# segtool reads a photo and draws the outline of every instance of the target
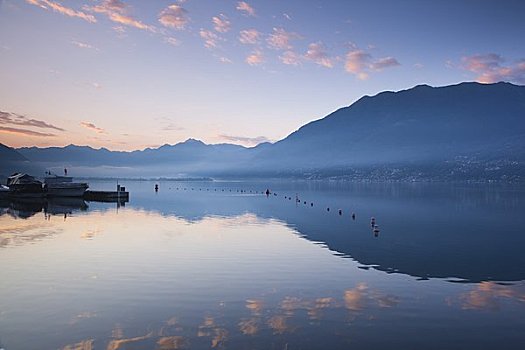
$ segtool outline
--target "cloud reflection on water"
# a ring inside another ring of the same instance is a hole
[[[38,218],[33,218],[26,220],[13,220],[12,218],[4,217],[0,217],[0,248],[10,246],[18,246],[42,240],[62,233],[65,229],[44,222]]]
[[[93,344],[94,340],[92,339],[87,339],[89,340],[84,340],[77,343],[64,346],[61,350],[92,350],[94,349]]]
[[[111,340],[105,349],[110,350],[118,350],[122,348],[122,346],[124,346],[130,343],[133,343],[142,341],[150,338],[154,336],[154,332],[151,332],[147,334],[146,335],[128,338],[116,339]]]
[[[158,347],[157,349],[162,350],[175,350],[184,349],[188,347],[188,345],[187,341],[184,337],[180,336],[170,336],[166,337],[162,337],[158,339],[157,343]]]
[[[329,321],[338,314],[337,310],[346,310],[351,313],[354,321],[356,314],[364,313],[365,319],[370,320],[376,318],[373,314],[375,309],[396,306],[400,300],[395,296],[386,294],[378,289],[369,287],[365,282],[357,283],[355,287],[347,289],[339,297],[329,295],[309,298],[288,296],[272,301],[272,293],[267,300],[260,298],[248,298],[244,305],[249,317],[245,317],[246,313],[239,313],[240,319],[236,322],[229,317],[225,318],[225,314],[232,315],[220,301],[216,305],[223,305],[220,312],[215,311],[202,311],[206,314],[201,320],[200,324],[196,325],[184,321],[175,316],[168,318],[158,330],[152,330],[146,334],[125,338],[125,330],[120,323],[112,329],[112,339],[108,340],[106,350],[117,350],[126,348],[131,343],[142,344],[143,341],[153,341],[159,350],[172,350],[190,348],[192,344],[192,340],[205,339],[209,347],[221,349],[229,346],[230,337],[234,335],[238,341],[238,335],[249,337],[263,336],[269,331],[275,335],[283,335],[306,329],[312,320],[320,322],[326,319],[324,312],[331,310]],[[79,346],[93,346],[93,339],[66,346],[63,350],[86,350],[91,348],[83,348]],[[78,318],[95,317],[95,313],[81,313]],[[339,335],[334,331],[334,336]]]
[[[504,299],[525,303],[525,285],[503,285],[493,282],[481,282],[475,286],[475,288],[465,293],[460,296],[461,305],[462,309],[469,310],[490,310],[494,311],[499,310],[501,303]]]

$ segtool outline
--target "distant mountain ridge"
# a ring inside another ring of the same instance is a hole
[[[525,87],[504,83],[491,84],[464,83],[456,85],[436,88],[425,85],[420,85],[410,89],[397,92],[383,92],[373,97],[365,96],[350,106],[338,110],[324,118],[305,125],[284,139],[276,143],[271,152],[277,154],[286,151],[292,159],[305,152],[309,155],[306,165],[311,166],[322,163],[327,156],[334,157],[332,165],[358,164],[375,164],[449,159],[454,156],[479,152],[492,153],[499,151],[506,152],[511,148],[515,151],[522,149],[525,133]]]
[[[506,83],[487,84],[461,83],[456,85],[437,87],[422,85],[396,92],[383,92],[371,97],[365,96],[349,106],[338,110],[321,119],[306,124],[285,138],[273,144],[266,143],[250,148],[228,144],[207,145],[201,141],[190,139],[181,143],[131,152],[110,151],[103,148],[98,150],[85,146],[74,146],[42,148],[31,147],[17,149],[21,155],[46,167],[76,167],[91,174],[98,166],[99,175],[146,176],[194,175],[205,176],[294,176],[319,178],[332,176],[355,178],[409,179],[415,176],[432,177],[436,174],[450,178],[488,177],[499,179],[508,175],[519,178],[524,175],[525,161],[525,87]]]
[[[0,177],[9,175],[16,171],[25,172],[39,172],[43,170],[37,165],[31,162],[25,157],[16,150],[5,145],[0,142]]]

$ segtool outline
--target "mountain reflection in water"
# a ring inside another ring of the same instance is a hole
[[[161,185],[162,191],[153,196],[139,192],[133,199],[133,205],[149,211],[156,211],[166,216],[172,215],[194,222],[208,216],[236,216],[245,213],[253,213],[259,217],[277,219],[296,230],[307,239],[325,244],[337,254],[351,258],[362,264],[364,268],[373,268],[391,273],[401,273],[424,279],[431,278],[448,278],[453,281],[463,282],[496,281],[517,281],[525,279],[525,254],[521,254],[525,243],[523,232],[525,225],[525,191],[517,185],[512,186],[426,184],[390,184],[270,183],[258,183],[182,184],[166,182]],[[370,225],[370,217],[375,217],[381,231],[375,235]],[[270,186],[276,193],[267,198],[261,193]],[[356,214],[356,220],[351,219],[352,212]],[[295,203],[296,195],[301,202]],[[331,207],[332,213],[324,210]],[[337,215],[340,208],[343,215]]]
[[[393,345],[400,348],[463,349],[465,344],[480,349],[498,348],[519,349],[523,341],[525,298],[523,243],[523,197],[520,189],[512,187],[374,184],[286,183],[179,183],[165,181],[156,194],[152,182],[130,182],[131,201],[126,207],[105,203],[31,203],[2,205],[0,220],[0,277],[4,283],[0,292],[0,337],[5,348],[42,349],[246,349],[380,349]],[[381,229],[377,238],[371,230],[370,219],[373,215]],[[274,191],[270,196],[262,194],[267,187]]]

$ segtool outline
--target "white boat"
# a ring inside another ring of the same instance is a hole
[[[61,176],[54,175],[52,176],[45,177],[44,182],[44,190],[47,196],[64,197],[82,197],[89,186],[87,183],[73,182],[73,177]]]

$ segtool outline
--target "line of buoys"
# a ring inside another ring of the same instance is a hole
[[[379,227],[376,223],[376,221],[375,217],[371,217],[371,221],[370,222],[372,229],[372,231],[375,237],[378,237],[380,231]]]
[[[371,221],[370,222],[372,230],[377,237],[380,231],[379,227],[376,223],[375,217],[371,217]],[[308,202],[304,201],[299,198],[298,194],[296,194],[295,201],[297,203],[302,203],[307,206]],[[275,197],[279,195],[275,192],[271,192],[268,190],[264,191],[261,191],[261,194],[265,194],[268,196],[272,193]],[[239,193],[247,193],[248,190],[239,189],[234,190]],[[352,212],[351,215],[352,220],[356,220],[356,216],[355,212]],[[226,191],[233,192],[233,189],[226,189],[222,188],[221,191],[224,192]],[[339,216],[343,216],[343,209],[338,209]],[[292,197],[284,195],[285,200],[287,199],[291,201]],[[249,192],[258,194],[260,191],[249,190]],[[158,192],[158,183],[155,186],[155,191]],[[178,187],[175,189],[180,190],[180,189],[187,190],[187,188],[182,188]],[[310,207],[314,207],[314,202],[310,202]],[[325,211],[330,212],[330,207],[327,207]],[[206,191],[210,191],[210,188],[206,188]],[[202,188],[199,188],[199,192],[203,190]],[[214,191],[217,192],[218,188],[215,188]],[[191,190],[195,190],[195,188],[191,188]]]

